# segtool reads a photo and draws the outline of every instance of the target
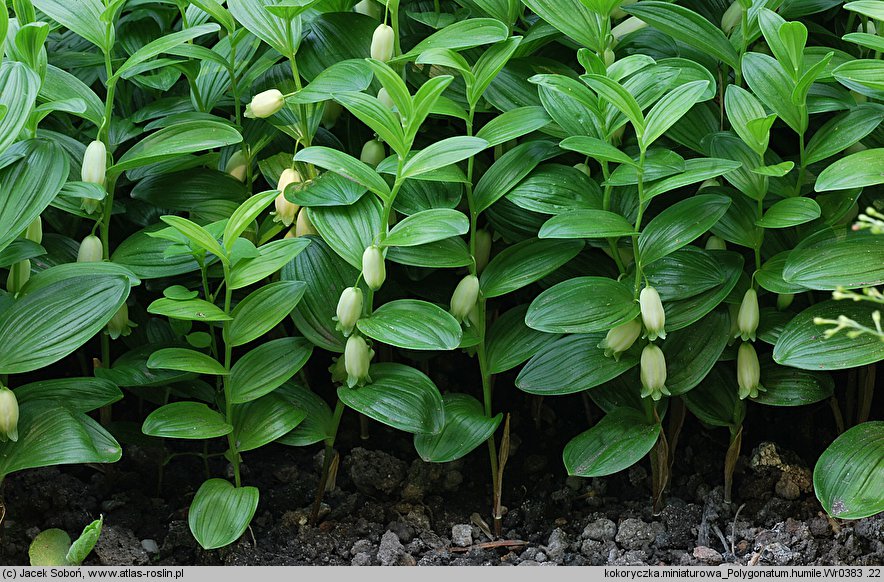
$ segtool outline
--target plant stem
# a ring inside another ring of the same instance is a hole
[[[642,269],[638,247],[638,241],[641,230],[641,226],[645,209],[643,175],[644,171],[645,151],[641,150],[639,165],[637,172],[638,184],[638,194],[639,204],[635,226],[635,231],[632,236],[633,242],[633,249],[635,268],[635,273],[634,296],[638,298],[641,287]]]
[[[325,452],[323,462],[323,467],[314,502],[311,513],[311,523],[315,525],[318,519],[318,516],[325,490],[328,481],[329,471],[334,453],[334,446],[340,421],[344,410],[344,406],[341,400],[338,398],[334,411],[331,436],[325,440]]]
[[[224,360],[223,365],[228,374],[224,376],[223,383],[225,406],[225,419],[229,424],[233,424],[233,413],[232,392],[229,378],[229,374],[232,364],[232,346],[225,339],[224,352]],[[235,483],[236,487],[241,487],[240,461],[239,454],[236,448],[236,443],[234,433],[232,432],[227,435],[229,450],[228,459],[233,466]],[[230,284],[225,284],[225,297],[224,310],[226,314],[230,315],[230,310],[232,298],[232,290]],[[228,264],[223,264],[225,282],[229,282],[230,270]],[[229,321],[225,321],[223,325],[224,327],[225,337],[229,328]]]

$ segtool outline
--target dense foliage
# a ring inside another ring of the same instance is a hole
[[[517,399],[587,395],[605,414],[565,446],[562,459],[570,475],[610,475],[650,456],[654,504],[663,497],[685,417],[731,432],[723,478],[728,499],[746,417],[757,406],[797,406],[829,401],[843,434],[820,459],[815,476],[816,495],[832,516],[854,519],[884,510],[884,422],[870,421],[876,362],[884,358],[878,286],[883,283],[884,63],[881,59],[884,0],[793,0],[434,0],[206,0],[8,0],[0,15],[0,264],[7,276],[0,300],[0,480],[18,471],[58,463],[114,463],[131,443],[147,437],[204,441],[205,447],[171,447],[167,463],[183,451],[206,458],[224,455],[232,472],[205,480],[189,508],[191,532],[205,549],[228,545],[247,529],[261,497],[239,469],[249,452],[273,442],[291,446],[325,445],[325,464],[315,506],[338,462],[333,444],[345,410],[414,435],[414,448],[425,462],[449,462],[484,447],[491,469],[493,523],[499,528],[510,435],[506,404]],[[66,534],[43,538],[67,564],[82,561],[101,528],[96,521],[73,546]],[[433,381],[436,368],[460,350],[474,356],[455,389],[442,393]],[[136,426],[114,419],[124,397],[145,413]]]

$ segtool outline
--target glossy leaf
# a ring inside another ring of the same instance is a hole
[[[448,394],[443,397],[445,413],[445,423],[441,432],[437,435],[415,434],[414,439],[414,446],[421,458],[426,462],[446,463],[459,459],[481,445],[494,433],[502,419],[502,413],[492,418],[486,417],[481,404],[474,398],[466,394]]]
[[[846,519],[857,519],[874,515],[884,511],[884,499],[881,495],[878,485],[884,477],[884,422],[874,421],[860,424],[850,429],[836,439],[820,457],[815,465],[813,480],[815,493],[826,511],[835,518]]]
[[[462,334],[460,325],[455,318],[446,311],[428,302],[406,299],[385,303],[374,311],[371,316],[359,320],[356,327],[367,336],[384,343],[402,348],[418,350],[452,350],[460,344]]]
[[[593,477],[611,475],[629,467],[643,458],[657,442],[661,429],[659,424],[651,423],[638,411],[628,408],[619,408],[606,415],[591,429],[573,438],[565,447],[563,454],[564,463],[569,475],[584,477]]]
[[[622,283],[603,277],[577,277],[554,286],[538,295],[530,305],[526,318],[526,324],[533,329],[550,333],[589,333],[608,330],[615,326],[630,320],[639,315],[639,307],[633,296],[632,290]]]
[[[167,438],[196,439],[205,439],[223,436],[230,433],[234,428],[227,423],[221,414],[202,403],[194,402],[175,402],[161,407],[149,414],[143,423],[142,430],[146,435]]]
[[[206,550],[216,549],[233,543],[245,532],[257,508],[260,493],[256,487],[235,487],[224,479],[209,479],[202,484],[193,499],[188,514],[189,528],[199,544]]]

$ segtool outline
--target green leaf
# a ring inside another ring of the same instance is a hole
[[[699,14],[685,7],[657,0],[647,0],[621,8],[626,12],[646,22],[655,28],[682,42],[716,58],[735,70],[740,68],[740,57],[722,31]]]
[[[85,414],[73,411],[52,401],[43,400],[21,404],[18,424],[19,440],[0,443],[0,475],[5,476],[20,470],[64,464],[113,463],[121,459],[122,451],[116,440],[95,421]]]
[[[528,304],[518,306],[502,314],[493,324],[488,332],[486,340],[486,350],[489,373],[497,374],[507,371],[523,363],[532,357],[546,345],[559,339],[560,335],[541,332],[528,328],[524,321],[528,308]]]
[[[104,51],[109,52],[113,44],[113,32],[108,39],[106,35],[105,25],[101,17],[105,7],[100,0],[80,0],[76,4],[59,0],[37,0],[32,3],[39,10],[77,35],[87,40]]]
[[[479,58],[473,67],[473,71],[475,75],[475,80],[467,90],[467,98],[470,105],[475,107],[488,88],[506,64],[513,56],[521,43],[522,37],[514,36],[493,45],[486,50]],[[512,7],[515,3],[511,0],[505,0],[510,2],[510,11],[514,12]],[[506,22],[512,22],[511,18]]]
[[[832,396],[834,388],[834,381],[830,374],[796,369],[790,367],[780,366],[770,362],[762,362],[761,383],[767,391],[758,393],[760,394],[751,401],[770,406],[800,406],[813,404],[827,399]]]
[[[241,537],[247,528],[257,508],[259,497],[259,490],[254,487],[235,487],[224,479],[209,479],[202,484],[194,497],[188,513],[189,528],[199,544],[206,550],[216,549],[231,544]]]
[[[226,263],[228,260],[227,254],[214,235],[205,228],[185,218],[173,215],[161,216],[161,220],[185,236],[190,242],[192,247],[196,250],[203,250],[211,253]]]
[[[82,378],[64,378],[43,380],[19,386],[15,390],[15,395],[20,405],[30,401],[52,401],[69,409],[76,412],[90,412],[104,406],[121,400],[123,395],[117,386],[107,379],[84,377]]]
[[[30,566],[66,566],[70,565],[67,560],[67,554],[71,544],[71,540],[68,534],[63,530],[55,528],[51,528],[40,532],[34,539],[29,547],[28,553]]]
[[[123,241],[113,252],[111,259],[114,263],[124,266],[139,277],[147,279],[170,277],[198,271],[200,267],[190,252],[179,254],[169,255],[165,252],[175,243],[162,239],[153,237],[149,234],[162,229],[162,225],[154,225],[143,230],[136,232]]]
[[[589,86],[626,116],[633,126],[637,134],[641,137],[645,130],[645,119],[642,113],[642,109],[637,102],[634,96],[617,81],[601,75],[591,74],[582,77]]]
[[[473,196],[475,212],[480,213],[490,207],[523,179],[541,162],[559,153],[558,146],[546,141],[531,141],[517,146],[500,157],[482,177],[476,185]]]
[[[357,118],[368,126],[402,158],[407,156],[410,144],[405,142],[405,135],[399,118],[388,108],[376,98],[360,92],[348,92],[335,94],[335,100],[345,107]],[[335,168],[328,168],[335,172]],[[370,185],[366,184],[371,189]]]
[[[245,452],[259,448],[291,432],[305,418],[307,413],[276,393],[272,393],[244,404],[238,404],[233,407],[233,433],[237,452]]]
[[[407,178],[427,173],[464,160],[482,151],[488,147],[488,142],[480,138],[464,136],[458,136],[441,140],[416,153],[411,159],[406,162],[403,168],[402,177]]]
[[[646,149],[676,123],[697,103],[702,100],[710,83],[705,80],[697,80],[679,86],[665,95],[651,108],[645,119],[645,128],[640,141],[642,149]]]
[[[884,359],[884,343],[876,337],[867,335],[851,338],[843,331],[830,338],[824,336],[825,330],[834,326],[828,325],[814,325],[814,318],[834,320],[843,315],[867,327],[873,326],[872,317],[876,307],[866,302],[826,301],[809,307],[793,318],[785,328],[779,337],[773,351],[773,360],[782,365],[816,371],[846,369],[873,363]]]
[[[433,242],[464,234],[469,231],[469,221],[463,213],[452,209],[430,209],[415,214],[405,218],[393,227],[381,244],[385,247],[409,247]]]
[[[818,129],[808,143],[805,152],[806,164],[812,164],[823,160],[841,152],[862,140],[873,132],[884,120],[884,106],[872,103],[866,103],[833,118]]]
[[[142,430],[146,435],[158,437],[188,439],[196,440],[220,437],[229,434],[233,429],[219,412],[211,409],[205,404],[198,402],[189,402],[185,401],[171,403],[157,409],[147,416],[142,426]]]
[[[421,41],[406,53],[397,58],[393,61],[409,60],[429,49],[445,48],[455,50],[461,50],[487,44],[497,43],[508,38],[509,32],[506,25],[498,20],[486,18],[471,18],[454,23],[438,31]]]
[[[603,41],[599,17],[588,8],[579,0],[523,0],[523,2],[532,12],[575,41],[580,45],[594,48],[600,46]]]
[[[573,394],[597,387],[619,376],[638,364],[640,351],[635,348],[621,355],[619,360],[604,355],[604,350],[597,346],[604,339],[605,333],[570,335],[546,344],[531,358],[518,375],[516,385],[521,391],[538,395],[562,395]]]
[[[148,307],[148,313],[165,316],[174,319],[192,321],[227,321],[232,318],[213,303],[200,299],[179,300],[166,298],[161,298],[151,303]]]
[[[442,398],[437,388],[427,376],[415,369],[401,364],[391,363],[379,363],[371,366],[370,373],[373,383],[357,388],[339,387],[337,393],[342,402],[351,408],[381,423],[403,431],[418,434],[438,434],[443,430],[445,422],[444,408]]]
[[[835,190],[843,190],[878,185],[884,183],[884,148],[876,148],[858,152],[842,158],[836,161],[820,173],[815,184],[815,191],[820,192]]]
[[[384,343],[402,348],[418,350],[453,350],[460,344],[462,333],[460,325],[454,317],[436,305],[423,301],[404,299],[386,303],[374,311],[370,317],[359,319],[357,323],[358,329],[367,336]]]
[[[482,295],[486,298],[498,297],[522,288],[541,279],[573,259],[583,248],[583,242],[570,240],[561,241],[553,240],[528,239],[505,249],[491,260],[481,274],[480,285]]]
[[[593,158],[598,161],[614,162],[620,164],[627,164],[633,166],[638,166],[637,162],[614,146],[602,140],[586,136],[576,136],[572,137],[568,137],[559,144],[562,149],[574,151]]]
[[[18,138],[22,130],[25,126],[32,111],[41,85],[40,77],[32,70],[23,63],[6,60],[0,63],[0,110],[6,114],[0,116],[0,154],[4,153]],[[4,193],[10,191],[3,188]]]
[[[318,177],[308,182],[303,189],[295,190],[289,189],[286,195],[287,199],[296,204],[309,207],[318,206],[331,206],[350,205],[358,200],[367,192],[368,188],[332,172],[325,172]]]
[[[307,388],[293,382],[287,382],[275,392],[296,406],[296,407],[307,412],[305,419],[293,430],[276,441],[289,446],[306,446],[334,438],[337,427],[331,410],[325,401]]]
[[[340,175],[363,186],[383,199],[388,199],[390,195],[390,189],[386,182],[369,166],[347,154],[327,147],[315,146],[300,150],[295,156],[293,160],[312,164]]]
[[[284,18],[270,11],[269,8],[278,4],[274,0],[228,0],[228,9],[235,19],[239,23],[282,55],[287,56],[293,55],[301,40],[301,19],[296,17]]]
[[[103,516],[85,527],[80,536],[73,543],[67,553],[66,559],[69,564],[80,565],[94,548],[97,543],[101,533],[103,522]]]
[[[884,240],[873,235],[826,241],[822,244],[806,248],[796,249],[790,253],[783,269],[783,280],[788,283],[810,289],[833,290],[840,286],[851,289],[884,284],[884,261],[880,261],[884,253]]]
[[[639,258],[644,267],[690,243],[713,227],[725,213],[730,205],[730,199],[721,195],[701,194],[670,206],[654,218],[643,230],[638,239]]]
[[[362,256],[365,249],[377,241],[382,231],[382,206],[375,197],[365,196],[350,206],[321,207],[309,209],[308,216],[325,241],[344,259],[351,265],[361,270]]]
[[[300,237],[292,239],[285,239],[272,241],[258,248],[259,256],[237,262],[231,270],[228,284],[231,289],[239,289],[255,283],[272,275],[288,264],[310,244],[309,239]]]
[[[757,226],[768,228],[786,228],[812,221],[820,217],[822,211],[814,199],[797,197],[782,200],[776,203],[766,211],[763,217],[756,222]]]
[[[872,516],[884,511],[884,499],[879,486],[884,476],[884,422],[874,421],[859,424],[839,436],[820,457],[815,465],[813,482],[816,495],[825,510],[836,519],[858,519]]]
[[[132,147],[112,166],[108,169],[108,173],[117,173],[187,154],[240,143],[242,138],[238,131],[227,124],[213,121],[189,121],[163,128],[143,139]]]
[[[502,413],[492,418],[486,417],[481,404],[474,397],[464,394],[448,394],[443,397],[445,413],[445,424],[439,435],[414,434],[414,447],[424,462],[446,463],[459,459],[479,446],[493,435],[502,419]]]
[[[603,277],[577,277],[554,286],[538,295],[530,305],[526,318],[526,323],[530,328],[549,333],[589,333],[608,330],[637,316],[640,310],[631,289],[618,281]]]
[[[492,119],[477,132],[476,137],[488,141],[488,147],[492,147],[520,137],[542,128],[549,124],[551,120],[546,112],[542,107],[532,106],[527,106],[510,110]]]
[[[744,76],[749,87],[756,96],[791,128],[798,133],[803,133],[806,128],[807,122],[806,115],[802,115],[798,107],[792,103],[791,97],[794,83],[775,59],[765,54],[750,52],[744,55],[742,62]]]
[[[257,399],[275,390],[295,375],[306,363],[312,354],[313,345],[303,338],[293,337],[273,340],[256,347],[238,359],[231,369],[228,380],[232,403],[241,404]]]
[[[622,216],[613,212],[598,210],[584,210],[580,209],[557,215],[545,222],[538,235],[542,239],[602,238],[613,237],[630,236],[636,232],[634,226]]]
[[[305,87],[286,99],[288,103],[315,103],[331,99],[336,93],[346,92],[363,91],[370,85],[372,78],[371,70],[363,60],[348,60],[339,62],[324,70]]]
[[[239,303],[232,312],[233,320],[227,324],[224,335],[226,343],[232,346],[239,346],[255,340],[269,331],[287,317],[297,305],[306,290],[306,284],[299,281],[278,281],[264,286],[253,292]]]
[[[50,140],[36,139],[17,143],[12,150],[21,155],[20,159],[0,169],[0,191],[3,197],[3,203],[0,207],[0,250],[4,249],[22,233],[50,204],[64,185],[69,170],[67,158],[61,148]]]
[[[857,0],[844,4],[844,9],[860,13],[873,19],[880,21],[884,21],[884,7],[880,4],[879,0]]]
[[[572,439],[565,447],[563,454],[564,463],[569,475],[584,477],[596,477],[614,474],[640,461],[652,448],[656,443],[661,431],[661,426],[657,423],[649,423],[641,413],[631,408],[619,408],[606,415],[594,427]]]
[[[125,73],[140,64],[162,53],[166,53],[177,46],[188,42],[198,37],[218,31],[220,27],[216,24],[203,24],[178,31],[164,36],[145,45],[133,53],[114,73],[113,78],[125,77]]]
[[[706,376],[718,360],[732,337],[729,318],[726,310],[716,310],[695,323],[682,329],[668,332],[666,340],[662,343],[661,348],[664,353],[668,372],[666,386],[673,396],[684,394],[699,384]]]
[[[275,199],[279,193],[277,190],[269,190],[250,197],[237,208],[230,217],[225,226],[223,236],[224,248],[228,253],[232,250],[237,239],[260,215]]]
[[[9,307],[0,313],[0,345],[5,346],[0,353],[0,373],[11,374],[32,371],[49,365],[70,354],[103,329],[126,299],[130,289],[129,277],[117,274],[94,274],[69,277],[36,288],[33,278],[29,283],[34,290],[30,292],[27,285],[17,300]]]
[[[763,156],[767,150],[769,142],[769,130],[777,116],[769,116],[763,106],[753,94],[737,85],[728,85],[725,95],[725,106],[728,118],[733,129],[741,139],[755,151],[759,156]]]
[[[720,365],[713,368],[704,380],[696,387],[682,396],[688,409],[693,414],[703,423],[713,426],[735,428],[741,425],[745,414],[746,405],[739,397],[739,391],[736,371],[732,366]]]
[[[388,247],[386,258],[390,261],[405,265],[420,267],[437,268],[450,268],[465,267],[473,264],[473,259],[465,242],[460,238],[450,238],[412,247]]]
[[[198,374],[227,375],[228,371],[222,365],[209,355],[185,348],[165,348],[153,352],[147,363],[147,368],[185,371]]]

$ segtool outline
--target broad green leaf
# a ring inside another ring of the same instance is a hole
[[[874,236],[861,236],[826,242],[817,246],[796,249],[788,256],[783,271],[783,280],[790,284],[812,289],[833,290],[840,286],[850,289],[884,284],[884,240]]]
[[[494,80],[508,61],[512,58],[522,41],[522,37],[514,36],[490,46],[480,57],[472,68],[475,75],[475,81],[467,88],[467,99],[471,106],[475,107],[489,86]],[[512,0],[507,0],[510,5],[510,13],[514,12],[513,7],[518,4]],[[506,21],[512,22],[513,18]]]
[[[233,249],[237,239],[276,198],[279,192],[275,190],[269,190],[250,197],[237,208],[230,217],[224,229],[223,237],[224,247],[228,253]]]
[[[604,196],[601,187],[591,178],[579,169],[572,166],[552,164],[542,164],[506,194],[506,200],[525,210],[535,213],[554,215],[584,209],[599,209],[603,207]]]
[[[382,246],[389,247],[397,246],[402,247],[409,247],[433,242],[464,234],[469,231],[469,220],[463,213],[452,209],[430,209],[415,214],[405,218],[394,226],[383,241]]]
[[[232,346],[243,345],[256,339],[268,332],[290,314],[306,291],[306,283],[295,281],[278,281],[264,286],[253,292],[236,305],[232,313],[233,320],[226,325],[224,334],[226,343]]]
[[[409,266],[435,268],[450,268],[465,267],[473,264],[473,259],[465,242],[460,238],[450,238],[412,247],[388,247],[386,258],[393,262]]]
[[[573,438],[565,447],[563,454],[564,463],[569,475],[584,477],[596,477],[614,474],[640,461],[652,448],[656,443],[661,431],[661,426],[657,423],[651,423],[638,411],[628,408],[619,408],[606,415],[591,429]]]
[[[171,403],[157,409],[147,416],[142,426],[142,430],[146,435],[165,438],[198,439],[215,438],[229,434],[233,428],[218,411],[210,409],[206,404],[189,401]]]
[[[528,239],[505,249],[491,260],[481,274],[480,285],[482,295],[486,298],[498,297],[517,290],[543,278],[571,260],[583,249],[583,242],[571,240],[560,241],[552,240]]]
[[[632,124],[637,134],[641,137],[645,130],[645,119],[642,113],[642,109],[637,102],[634,96],[618,82],[605,76],[590,74],[583,77],[586,83],[602,97],[623,113]]]
[[[127,71],[162,53],[167,52],[177,46],[191,41],[195,38],[218,31],[220,27],[216,24],[204,24],[168,34],[145,45],[131,55],[114,73],[114,77],[124,76]]]
[[[739,399],[739,392],[736,369],[731,365],[723,364],[714,367],[702,382],[693,389],[683,395],[684,402],[691,413],[704,423],[712,426],[736,428],[742,424],[746,408],[745,402]]]
[[[0,313],[0,345],[5,346],[0,353],[0,373],[11,374],[32,371],[49,365],[70,354],[103,329],[129,295],[130,286],[129,277],[117,274],[86,274],[54,281],[29,292],[27,286],[17,300],[9,307]]]
[[[307,362],[313,351],[313,346],[306,339],[294,337],[273,340],[256,347],[238,359],[231,369],[228,380],[232,403],[241,404],[257,399],[275,390],[297,373]]]
[[[145,138],[133,146],[112,166],[108,169],[108,173],[116,173],[196,152],[241,143],[242,137],[238,131],[224,123],[208,121],[192,121],[178,124],[161,129]]]
[[[759,155],[763,156],[767,150],[769,141],[769,130],[776,116],[769,117],[763,106],[752,93],[736,85],[728,85],[725,95],[725,107],[731,126],[738,136]]]
[[[237,404],[233,406],[233,434],[237,452],[245,452],[259,448],[291,432],[305,418],[307,413],[276,393],[271,393],[243,404]]]
[[[402,177],[407,178],[427,173],[464,160],[482,151],[488,147],[488,142],[480,138],[464,136],[459,136],[441,140],[416,153],[411,159],[406,162],[403,168]]]
[[[814,469],[814,491],[824,509],[836,519],[856,519],[872,516],[884,511],[884,498],[881,494],[880,484],[884,476],[884,422],[874,421],[860,424],[840,435],[819,458]]]
[[[70,565],[67,560],[67,553],[70,548],[71,542],[70,536],[63,530],[55,528],[50,528],[39,533],[34,539],[29,547],[28,551],[30,566],[66,566]]]
[[[385,181],[369,166],[347,154],[327,147],[313,146],[299,151],[293,160],[312,164],[340,175],[363,186],[383,199],[389,198],[390,190]]]
[[[538,235],[542,239],[600,238],[630,236],[636,232],[634,226],[622,216],[613,212],[598,210],[575,210],[554,216],[543,225]]]
[[[0,118],[0,154],[4,153],[18,138],[26,124],[35,104],[41,82],[39,76],[23,63],[6,60],[0,63],[0,112],[5,112]]]
[[[774,348],[773,359],[781,365],[816,371],[847,369],[873,363],[884,359],[884,343],[874,336],[866,335],[850,338],[844,330],[829,338],[824,337],[824,331],[833,327],[832,325],[814,325],[814,318],[837,320],[839,316],[843,315],[867,327],[873,327],[872,314],[876,307],[866,302],[834,301],[830,300],[816,304],[806,309],[793,318],[780,335]]]
[[[739,69],[740,63],[739,55],[721,30],[699,14],[683,6],[655,0],[646,0],[636,4],[623,7],[624,11],[646,22],[655,28],[686,44],[715,57],[733,69]]]
[[[560,335],[541,332],[528,328],[524,321],[528,308],[527,303],[514,308],[504,313],[494,321],[487,334],[486,341],[486,349],[488,365],[488,370],[493,374],[498,374],[509,370],[523,363],[532,357],[546,345],[559,339]]]
[[[879,21],[884,21],[884,6],[881,5],[879,0],[857,0],[844,4],[844,9],[859,13]]]
[[[862,140],[875,130],[884,120],[884,106],[867,102],[847,112],[838,115],[819,128],[808,143],[805,152],[805,159],[807,164],[812,164],[823,160],[839,153]]]
[[[300,206],[331,206],[350,205],[358,200],[367,192],[368,188],[333,172],[325,172],[318,177],[308,182],[303,189],[288,189],[286,195],[288,200]]]
[[[701,101],[709,85],[707,80],[698,80],[681,85],[665,95],[650,109],[645,119],[645,128],[640,140],[641,148],[646,149],[684,116],[697,102]]]
[[[298,408],[307,412],[306,418],[293,430],[276,441],[289,446],[306,446],[334,438],[337,427],[331,410],[325,401],[307,388],[293,382],[287,382],[275,392],[294,404]]]
[[[637,162],[614,146],[606,142],[599,139],[585,136],[573,136],[565,139],[559,144],[561,148],[577,152],[593,158],[598,161],[614,162],[620,164],[627,164],[633,166],[637,166]]]
[[[606,333],[601,333],[569,335],[550,343],[545,344],[525,365],[516,379],[516,386],[524,392],[540,395],[564,395],[578,393],[601,385],[621,375],[639,363],[640,351],[637,347],[621,355],[619,360],[604,355],[604,350],[598,347]]]
[[[434,304],[417,300],[403,299],[386,303],[374,311],[371,316],[357,320],[357,327],[365,335],[380,342],[406,349],[423,350],[453,350],[460,344],[462,334],[460,325],[454,317]]]
[[[371,70],[363,60],[348,60],[339,62],[324,70],[305,87],[286,100],[291,103],[315,103],[333,98],[334,94],[344,92],[362,91],[370,85],[372,77]]]
[[[165,316],[173,319],[195,321],[227,321],[231,319],[223,310],[214,304],[201,299],[193,299],[181,300],[165,298],[154,300],[148,307],[148,313]]]
[[[884,183],[884,148],[877,148],[858,152],[837,160],[820,173],[815,184],[815,191],[820,192],[835,190],[841,190],[878,185]]]
[[[227,375],[227,370],[217,361],[207,354],[184,348],[165,348],[153,352],[147,363],[147,368],[185,371],[198,374]]]
[[[382,231],[382,206],[375,197],[365,196],[352,205],[342,206],[310,208],[308,216],[325,241],[345,260],[354,267],[361,270],[362,256],[365,249],[377,241]]]
[[[402,158],[407,156],[410,144],[406,143],[402,125],[398,117],[375,97],[359,92],[336,93],[335,100],[345,107],[357,118],[368,126]],[[335,168],[326,168],[336,172]],[[367,186],[371,189],[371,185],[365,184]]]
[[[291,56],[296,52],[301,40],[301,18],[296,17],[284,18],[272,12],[267,8],[277,5],[276,0],[228,0],[227,6],[236,21],[273,48],[283,56]]]
[[[523,179],[541,162],[559,153],[558,146],[546,141],[532,141],[517,146],[499,158],[483,176],[476,185],[473,196],[475,213],[482,212],[490,207]]]
[[[122,242],[113,252],[111,260],[115,263],[123,266],[138,276],[147,279],[169,277],[199,271],[199,265],[190,252],[169,255],[165,252],[175,244],[167,240],[150,236],[150,234],[162,229],[164,225],[154,225],[143,230],[137,231]]]
[[[97,378],[82,377],[84,378],[64,378],[43,380],[16,387],[15,395],[20,405],[30,401],[52,401],[76,412],[90,412],[101,407],[121,400],[123,395],[115,384],[108,380]]]
[[[637,316],[640,310],[637,302],[634,298],[631,288],[615,280],[603,277],[577,277],[554,286],[538,295],[530,305],[526,318],[526,324],[533,329],[550,333],[588,333],[606,331]]]
[[[100,0],[79,0],[75,3],[67,2],[60,0],[36,0],[32,4],[45,14],[77,35],[87,40],[104,51],[110,51],[114,41],[113,32],[108,39],[106,34],[105,25],[101,17],[105,7]]]
[[[202,484],[193,499],[188,514],[189,528],[199,544],[206,550],[216,549],[233,543],[245,532],[257,508],[259,497],[259,490],[254,487],[236,487],[224,479],[209,479]]]
[[[309,239],[300,237],[292,239],[285,239],[272,241],[258,248],[259,256],[237,262],[231,270],[228,284],[231,289],[238,289],[255,283],[274,274],[288,264],[310,244]]]
[[[84,528],[81,534],[73,543],[67,553],[66,557],[68,564],[80,565],[94,548],[97,543],[101,533],[103,522],[103,515],[97,520],[95,520]]]
[[[509,32],[505,24],[495,19],[481,18],[471,18],[449,25],[424,39],[407,52],[393,60],[410,60],[428,49],[441,48],[460,50],[488,44],[496,43],[507,39]]]
[[[807,120],[796,105],[792,103],[791,96],[793,88],[793,82],[774,58],[761,53],[749,52],[744,55],[742,62],[743,73],[749,87],[756,96],[791,128],[798,133],[803,133],[806,128]]]
[[[786,228],[812,221],[820,217],[821,210],[818,204],[812,199],[808,198],[797,197],[782,200],[776,203],[766,211],[763,217],[756,222],[757,225],[766,228]]]
[[[778,365],[771,362],[762,362],[761,384],[765,387],[765,392],[759,392],[758,397],[751,399],[754,402],[770,406],[800,406],[813,404],[822,401],[831,397],[834,389],[834,381],[829,373],[808,371]]]
[[[502,419],[502,413],[492,418],[486,417],[481,404],[474,398],[466,394],[453,394],[444,395],[445,423],[443,429],[438,435],[414,434],[414,447],[424,462],[447,463],[461,458],[485,442],[494,433]]]
[[[342,402],[351,408],[381,423],[403,431],[418,434],[438,434],[443,430],[445,421],[443,401],[438,389],[427,376],[415,369],[401,364],[391,363],[381,363],[370,366],[371,383],[357,388],[339,387],[337,393]]]
[[[638,239],[639,258],[644,267],[688,244],[709,230],[726,212],[730,203],[730,199],[721,195],[701,194],[670,206],[653,219],[643,230]]]
[[[595,48],[600,46],[603,41],[599,16],[595,14],[579,0],[523,0],[524,4],[535,14],[582,46]]]
[[[670,331],[661,346],[666,362],[668,372],[666,386],[673,396],[684,394],[699,384],[705,377],[716,363],[731,339],[731,327],[727,311],[720,309],[711,313],[692,325],[675,331]]]
[[[223,261],[227,262],[227,254],[218,241],[216,237],[205,228],[185,218],[173,215],[161,216],[161,220],[183,235],[190,241],[191,245],[194,250],[203,250],[211,253]]]
[[[657,181],[648,186],[644,193],[645,199],[649,200],[664,193],[693,184],[717,177],[740,168],[742,164],[737,161],[718,158],[694,158],[685,161],[684,172]]]
[[[549,116],[542,107],[532,106],[526,106],[507,111],[492,119],[477,132],[476,137],[487,141],[489,148],[523,136],[547,126],[551,121]]]

